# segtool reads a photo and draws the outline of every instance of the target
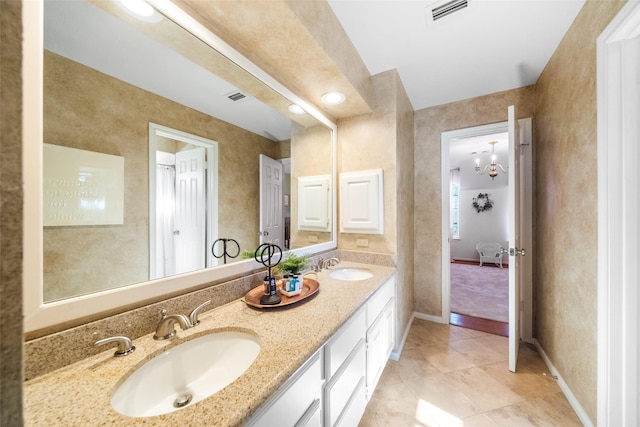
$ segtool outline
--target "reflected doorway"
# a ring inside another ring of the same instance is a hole
[[[197,270],[217,265],[217,261],[212,255],[210,249],[217,233],[217,142],[208,139],[151,123],[149,128],[150,166],[149,174],[150,178],[150,279],[156,279]]]

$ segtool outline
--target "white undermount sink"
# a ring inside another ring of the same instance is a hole
[[[233,331],[225,331],[202,336],[191,340],[170,349],[155,357],[140,367],[120,385],[111,397],[111,406],[121,414],[133,417],[145,417],[168,413],[189,406],[217,392],[234,381],[246,371],[256,358],[261,349],[258,339],[249,333]]]
[[[373,276],[373,273],[369,270],[361,268],[348,267],[331,271],[329,276],[334,279],[346,281],[353,281],[364,280],[369,278]]]

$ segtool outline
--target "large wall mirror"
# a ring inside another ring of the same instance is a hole
[[[299,185],[305,178],[324,177],[335,183],[335,125],[170,2],[151,1],[158,9],[145,19],[131,13],[117,0],[47,0],[25,6],[25,16],[40,14],[43,20],[27,19],[25,61],[33,61],[25,80],[38,83],[25,92],[25,157],[26,210],[25,315],[25,330],[35,331],[172,294],[209,282],[253,271],[258,264],[241,256],[267,240],[299,253],[311,253],[336,247],[334,190],[322,205],[329,220],[321,227],[308,227],[300,220]]]

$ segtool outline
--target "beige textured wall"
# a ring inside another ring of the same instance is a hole
[[[593,422],[596,422],[597,392],[597,252],[597,172],[596,45],[596,39],[625,2],[621,1],[596,1],[588,0],[536,83],[537,99],[535,128],[536,138],[535,161],[534,238],[536,261],[534,265],[535,300],[535,336]]]
[[[414,215],[413,194],[414,175],[413,170],[414,137],[413,110],[397,72],[393,70],[372,77],[375,96],[375,107],[372,113],[338,121],[338,172],[346,172],[382,168],[384,176],[384,235],[338,233],[338,248],[344,250],[390,254],[397,266],[396,281],[397,302],[396,325],[398,339],[402,336],[414,310],[413,281],[413,219]],[[356,246],[356,240],[360,238],[368,239],[370,245],[365,248]]]
[[[254,249],[257,245],[259,185],[258,154],[262,153],[274,157],[277,145],[271,141],[201,113],[134,87],[47,51],[45,58],[45,79],[44,142],[125,157],[125,201],[124,224],[120,226],[68,227],[46,227],[44,234],[44,274],[47,297],[54,299],[60,296],[80,293],[148,280],[148,123],[152,122],[218,141],[219,169],[219,236],[236,238],[243,249]],[[75,272],[71,276],[63,274],[71,269]]]
[[[338,121],[338,173],[383,168],[384,192],[384,235],[338,233],[338,248],[343,249],[392,254],[397,255],[397,237],[396,230],[397,220],[396,199],[397,179],[396,138],[397,115],[396,94],[397,89],[396,70],[372,76],[374,87],[376,105],[372,113],[362,115]],[[356,241],[359,237],[369,239],[369,246],[365,248],[357,247]],[[338,222],[340,219],[340,214],[338,209]]]
[[[415,310],[420,313],[441,317],[442,291],[442,264],[441,256],[442,240],[441,205],[441,132],[506,121],[508,105],[515,105],[518,118],[530,117],[534,116],[535,90],[533,86],[521,88],[416,111],[414,119],[415,123],[415,213],[414,224],[415,244],[414,263],[415,285]]]
[[[397,223],[397,262],[396,283],[397,313],[396,336],[398,340],[402,337],[414,311],[414,271],[413,267],[414,251],[414,166],[413,162],[414,150],[414,111],[398,75],[395,75],[397,90],[396,96],[397,110],[397,140],[396,144],[397,156],[397,187],[396,191]]]
[[[0,345],[0,426],[19,426],[23,425],[22,402],[23,365],[22,356],[22,242],[23,220],[22,159],[22,15],[21,1],[0,1],[0,323],[2,327]]]

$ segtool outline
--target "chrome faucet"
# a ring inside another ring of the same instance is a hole
[[[211,300],[207,300],[193,309],[189,315],[189,320],[191,324],[192,327],[197,326],[200,322],[198,318],[198,316],[201,310],[205,307],[211,303]]]
[[[132,345],[132,341],[130,338],[123,336],[114,336],[97,341],[94,345],[98,346],[113,343],[118,343],[118,349],[114,353],[114,357],[119,357],[128,355],[135,351],[135,346]]]
[[[177,314],[167,315],[167,310],[161,310],[162,317],[157,326],[156,331],[153,337],[154,340],[162,340],[172,338],[176,333],[174,326],[176,322],[180,325],[181,329],[184,330],[191,328],[193,326],[191,322],[187,316],[183,314]]]
[[[324,263],[324,262],[323,258],[318,258],[316,264],[312,265],[312,269],[314,272],[318,272],[322,271]]]
[[[328,259],[323,262],[323,268],[326,269],[340,263],[340,261],[338,258],[334,257]]]

